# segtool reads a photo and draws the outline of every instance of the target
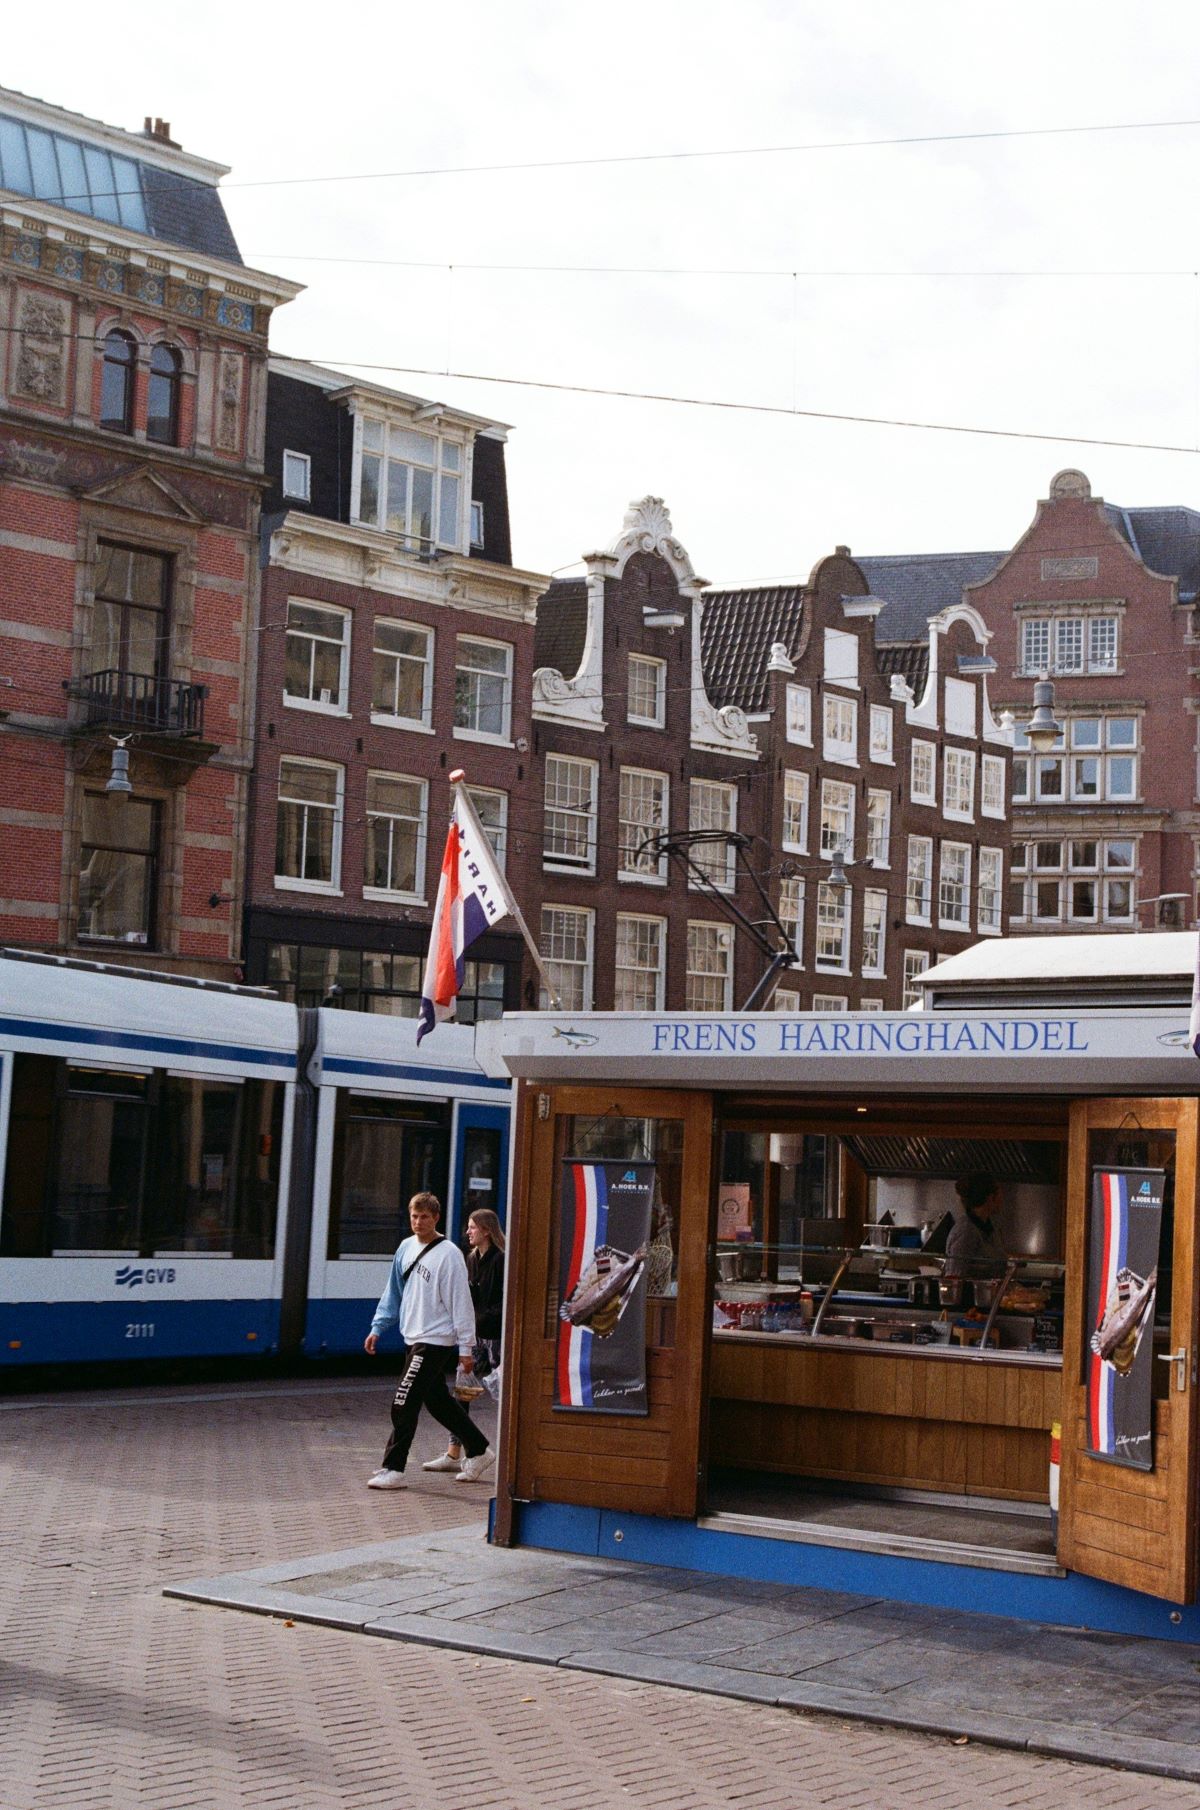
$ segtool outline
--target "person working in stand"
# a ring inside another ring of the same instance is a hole
[[[982,1173],[972,1173],[960,1179],[954,1186],[964,1211],[948,1235],[946,1245],[946,1273],[979,1277],[1003,1273],[1006,1254],[998,1239],[995,1221],[1003,1206],[1001,1189],[993,1177]]]
[[[489,1444],[447,1389],[446,1379],[459,1363],[466,1373],[474,1368],[475,1318],[464,1257],[456,1245],[439,1234],[440,1203],[432,1193],[419,1192],[408,1203],[412,1236],[400,1244],[363,1348],[370,1356],[376,1353],[380,1333],[397,1322],[409,1351],[391,1409],[393,1430],[379,1470],[368,1480],[368,1488],[393,1490],[406,1488],[404,1470],[422,1405],[426,1406],[466,1453],[458,1481],[482,1481],[495,1465]]]

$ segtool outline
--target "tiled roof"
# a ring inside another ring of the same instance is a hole
[[[1106,504],[1103,512],[1153,573],[1178,578],[1181,594],[1193,595],[1200,591],[1200,512],[1183,506],[1126,509]]]
[[[988,578],[1005,556],[1004,552],[977,552],[863,557],[855,559],[866,578],[872,594],[885,600],[887,605],[876,621],[876,639],[880,644],[914,642],[924,638],[929,618],[962,599],[963,586]]]
[[[241,265],[243,260],[225,213],[221,197],[215,187],[148,163],[140,163],[140,169],[149,230],[153,237],[216,258]]]
[[[876,646],[875,654],[877,669],[885,678],[897,673],[909,683],[918,701],[923,695],[928,676],[928,641]]]
[[[794,659],[800,642],[803,614],[803,589],[799,584],[764,588],[706,593],[701,624],[701,656],[706,691],[715,708],[734,703],[751,713],[767,709],[769,684],[766,668],[771,646],[781,641]]]
[[[576,675],[583,655],[587,622],[587,585],[584,579],[554,580],[538,601],[534,643],[534,668],[550,667],[558,671],[568,680]]]

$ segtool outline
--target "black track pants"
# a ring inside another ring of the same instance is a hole
[[[411,1349],[391,1407],[392,1433],[383,1457],[383,1469],[404,1471],[422,1405],[426,1408],[461,1446],[468,1457],[478,1456],[487,1449],[487,1441],[473,1424],[463,1406],[452,1396],[447,1387],[447,1377],[456,1371],[458,1363],[457,1348],[432,1345],[415,1345]]]

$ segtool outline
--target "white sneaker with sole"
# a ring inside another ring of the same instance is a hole
[[[482,1481],[490,1475],[495,1465],[495,1455],[489,1446],[483,1453],[471,1458],[466,1457],[455,1481],[467,1482]]]
[[[422,1470],[429,1472],[445,1472],[452,1471],[456,1472],[461,1468],[463,1461],[462,1456],[445,1453],[433,1459],[423,1463]]]
[[[367,1487],[375,1489],[388,1490],[399,1490],[407,1487],[406,1478],[402,1472],[386,1469],[381,1469],[368,1479]]]

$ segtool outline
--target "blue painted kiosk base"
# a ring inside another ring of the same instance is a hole
[[[524,1546],[685,1569],[795,1587],[808,1586],[954,1610],[986,1613],[1059,1626],[1200,1643],[1200,1605],[1180,1606],[1076,1573],[1047,1577],[825,1546],[701,1527],[694,1522],[584,1507],[538,1502],[515,1504],[515,1543]]]

